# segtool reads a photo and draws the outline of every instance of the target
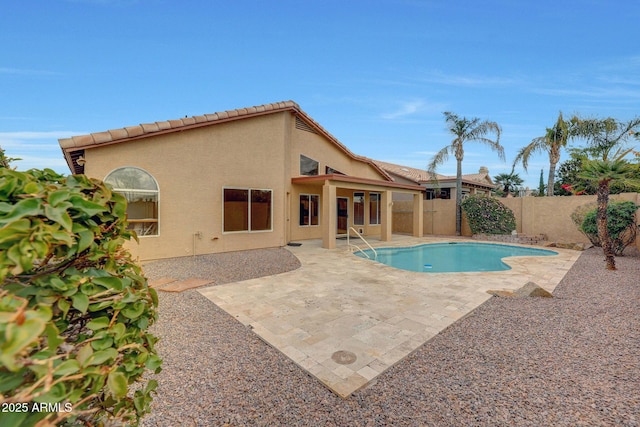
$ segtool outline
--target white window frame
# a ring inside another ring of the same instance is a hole
[[[156,198],[156,208],[157,214],[155,219],[156,229],[156,234],[140,234],[136,233],[138,238],[152,238],[160,236],[160,191],[157,179],[148,171],[142,168],[136,166],[132,166],[122,166],[114,169],[107,173],[103,181],[107,181],[108,177],[117,171],[124,169],[136,169],[141,171],[148,175],[153,181],[156,187],[156,190],[121,188],[113,188],[113,191],[126,197],[125,192],[141,192],[155,194]],[[135,224],[142,224],[141,218],[137,220],[127,217],[127,221],[130,227]]]

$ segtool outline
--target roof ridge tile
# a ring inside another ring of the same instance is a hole
[[[140,125],[135,125],[137,126],[131,126],[123,128],[128,132],[128,137],[133,137],[138,136],[144,134],[144,130],[143,129]]]
[[[159,129],[156,123],[154,122],[155,123],[150,123],[142,124],[140,125],[145,133],[148,133],[157,132]]]
[[[125,138],[129,135],[128,134],[127,131],[123,128],[119,128],[117,129],[113,129],[109,131],[108,131],[111,135],[111,139],[114,140]]]
[[[159,122],[156,122],[158,126],[159,129],[162,130],[170,129],[171,127],[169,121],[163,121]]]

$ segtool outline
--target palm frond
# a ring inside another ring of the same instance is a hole
[[[449,150],[453,148],[450,146],[446,146],[436,153],[428,164],[427,167],[427,171],[430,175],[434,176],[438,166],[444,163],[448,160],[449,156]]]
[[[547,137],[537,137],[532,140],[528,145],[524,147],[519,150],[513,163],[513,166],[521,162],[523,167],[526,172],[528,167],[529,158],[534,154],[538,152],[542,152],[547,150]]]
[[[495,141],[488,138],[478,138],[474,140],[490,147],[492,151],[497,152],[500,159],[504,161],[505,159],[504,148],[497,140]]]
[[[634,177],[635,168],[631,163],[626,160],[621,158],[614,160],[602,160],[598,159],[585,161],[582,166],[582,170],[578,175],[579,178],[592,182],[617,181],[625,185],[636,187],[640,186],[640,180]]]

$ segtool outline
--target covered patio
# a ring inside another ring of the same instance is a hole
[[[323,175],[295,177],[291,179],[292,185],[312,185],[321,187],[322,200],[321,211],[323,219],[321,223],[322,233],[322,247],[328,249],[335,249],[338,235],[338,221],[339,215],[338,204],[334,202],[339,196],[339,191],[344,190],[355,192],[374,192],[380,194],[380,241],[390,241],[392,237],[392,213],[393,199],[392,194],[395,192],[409,194],[413,196],[413,206],[412,237],[423,237],[423,215],[422,217],[424,194],[424,188],[417,185],[403,184],[395,182],[370,179],[337,174]],[[347,232],[353,224],[348,221]]]

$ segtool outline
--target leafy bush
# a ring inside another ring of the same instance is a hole
[[[636,210],[640,207],[631,201],[623,201],[621,202],[609,202],[607,209],[607,226],[612,243],[612,247],[615,255],[620,257],[626,247],[635,242],[637,230],[635,216]],[[572,218],[575,222],[582,217],[582,221],[579,224],[579,230],[586,235],[594,246],[602,247],[598,234],[597,225],[597,207],[595,203],[592,203],[578,208],[572,214]]]
[[[135,424],[149,409],[151,394],[158,384],[153,380],[138,384],[144,372],[159,372],[161,363],[154,347],[157,339],[146,330],[157,318],[157,293],[149,288],[140,268],[123,248],[124,241],[137,237],[127,229],[125,197],[113,192],[102,182],[79,175],[64,177],[48,169],[19,172],[3,167],[0,171],[0,378],[0,426],[65,425],[94,425],[117,421]]]
[[[496,198],[480,195],[471,195],[464,199],[462,203],[462,208],[466,215],[473,234],[511,234],[516,228],[516,221],[513,212]]]
[[[582,205],[578,206],[571,214],[570,216],[572,220],[576,226],[580,231],[584,233],[582,229],[582,225],[587,214],[592,211],[597,211],[597,202],[592,202]],[[586,236],[590,239],[591,243],[595,245],[591,239],[587,234]],[[597,231],[596,233],[596,240],[597,238]]]

